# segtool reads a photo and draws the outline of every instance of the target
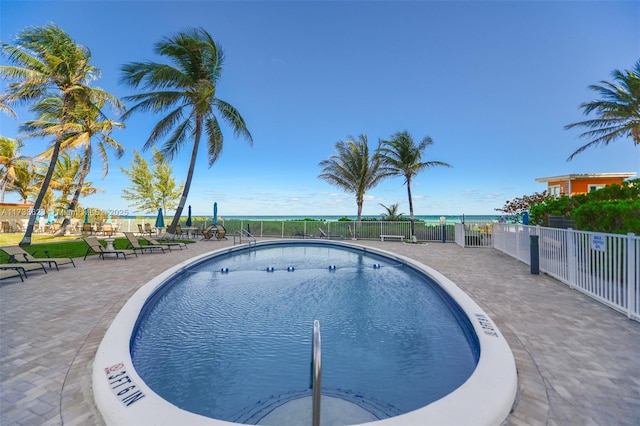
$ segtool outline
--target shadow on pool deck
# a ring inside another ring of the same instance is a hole
[[[383,249],[415,259],[443,273],[474,299],[492,318],[511,346],[518,369],[520,394],[518,404],[506,424],[513,425],[638,425],[640,418],[640,324],[545,275],[530,275],[528,266],[492,249],[464,249],[452,244],[435,243],[415,245],[396,242],[358,241],[354,243]],[[108,326],[127,299],[142,285],[162,271],[198,254],[233,245],[233,241],[199,241],[188,249],[167,254],[146,254],[128,260],[91,258],[77,261],[77,268],[62,267],[60,271],[32,275],[23,283],[8,280],[0,283],[0,425],[99,425],[104,423],[92,402],[91,371],[93,356]]]

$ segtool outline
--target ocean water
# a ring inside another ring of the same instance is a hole
[[[254,216],[246,215],[221,215],[226,220],[235,219],[233,220],[271,221],[275,220],[280,221],[292,221],[310,219],[328,221],[337,221],[343,218],[347,218],[351,220],[356,220],[358,216],[352,215],[285,215],[281,216],[269,215]],[[433,222],[439,223],[441,217],[444,217],[447,223],[453,223],[467,221],[471,222],[484,221],[498,221],[500,215],[415,215],[416,219],[425,221],[430,223]],[[381,219],[381,215],[370,215],[372,216],[363,215],[362,220],[373,219]],[[402,215],[408,219],[409,215]]]
[[[327,221],[337,221],[343,218],[347,218],[351,220],[357,220],[357,215],[220,215],[219,220],[270,221],[301,221],[308,219]],[[415,218],[429,223],[440,223],[440,218],[444,217],[447,224],[465,222],[497,222],[501,215],[462,215],[416,215]],[[142,215],[138,216],[122,216],[123,219],[129,218],[130,219],[143,218],[155,220],[156,215]],[[381,219],[381,215],[362,215],[363,220],[370,219]],[[210,217],[207,215],[193,214],[194,218]],[[408,219],[409,215],[402,215]]]

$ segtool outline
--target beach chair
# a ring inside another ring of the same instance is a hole
[[[160,242],[155,239],[150,237],[142,236],[141,238],[146,241],[151,245],[156,246],[160,246],[168,248],[171,252],[171,247],[176,247],[180,248],[180,250],[188,248],[187,247],[186,243],[178,242],[164,241]]]
[[[115,254],[117,259],[121,254],[126,261],[126,256],[132,254],[137,257],[137,253],[133,250],[119,249],[109,250],[102,246],[102,245],[96,236],[91,236],[87,237],[84,237],[83,240],[89,247],[84,257],[85,261],[88,255],[98,254],[100,258],[105,259],[105,255],[110,255]]]
[[[217,234],[218,230],[216,226],[212,224],[212,225],[207,226],[202,232],[203,237],[202,240],[211,240],[212,237],[216,234]]]
[[[218,230],[215,236],[217,239],[218,240],[223,240],[221,239],[227,240],[226,233],[226,229],[222,224],[218,224],[216,225]]]
[[[5,246],[0,248],[4,252],[10,257],[12,263],[39,263],[43,265],[46,264],[50,267],[55,266],[56,270],[59,270],[59,266],[67,264],[72,264],[75,269],[75,264],[72,258],[52,258],[48,257],[44,258],[36,258],[18,246]]]
[[[164,254],[164,247],[160,245],[141,245],[138,240],[136,236],[131,232],[125,232],[123,233],[129,242],[129,246],[128,247],[135,251],[139,251],[144,254],[145,251],[154,252],[154,250],[159,250]]]
[[[114,232],[112,224],[103,224],[102,227],[101,232],[102,230],[103,235],[108,236],[112,236]]]
[[[37,263],[25,263],[17,264],[0,264],[0,270],[16,270],[22,274],[26,278],[28,278],[27,271],[31,272],[39,270],[43,271],[46,275],[47,271],[43,264]]]
[[[17,270],[13,269],[0,269],[0,280],[9,279],[9,278],[18,277],[21,279],[21,282],[24,282],[24,280],[21,273]]]
[[[157,229],[152,228],[150,223],[145,223],[144,226],[144,233],[150,235],[148,236],[152,236],[154,233],[157,234]]]

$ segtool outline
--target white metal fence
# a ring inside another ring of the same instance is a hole
[[[494,224],[492,233],[493,247],[526,263],[531,265],[531,236],[538,236],[539,270],[588,295],[611,307],[624,313],[630,318],[640,321],[640,237],[633,234],[621,235],[529,226],[518,224]]]

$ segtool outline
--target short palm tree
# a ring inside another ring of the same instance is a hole
[[[385,209],[385,212],[381,214],[382,220],[387,221],[397,221],[402,220],[403,213],[399,213],[399,203],[395,203],[390,206],[386,206],[381,203],[378,204]]]
[[[13,190],[18,194],[23,203],[27,203],[29,199],[34,199],[38,196],[39,181],[40,177],[31,164],[25,162],[24,164],[20,165],[15,168],[15,179],[12,186]]]
[[[404,177],[407,188],[410,214],[411,230],[412,238],[415,234],[415,221],[411,187],[412,180],[423,170],[439,166],[446,167],[452,167],[450,164],[439,161],[422,161],[423,154],[426,148],[434,143],[428,135],[417,145],[408,131],[402,131],[393,135],[391,139],[382,141],[382,143],[378,153],[384,166],[384,174],[387,176],[400,176]]]
[[[59,156],[50,185],[51,189],[59,191],[60,195],[55,202],[57,207],[61,210],[71,210],[72,201],[69,199],[72,193],[78,192],[85,196],[89,196],[101,191],[99,188],[94,188],[92,182],[81,179],[83,168],[83,161],[79,155],[73,157],[69,154],[65,152]]]
[[[361,220],[365,192],[376,186],[384,177],[381,173],[381,165],[377,155],[370,155],[367,137],[364,133],[357,138],[350,137],[347,141],[338,141],[334,146],[337,153],[322,161],[318,165],[323,168],[319,178],[356,196],[357,210],[357,221]]]
[[[6,191],[11,189],[16,179],[16,170],[18,167],[27,163],[27,158],[20,154],[20,149],[24,146],[23,142],[13,138],[9,138],[0,136],[0,181],[2,188],[0,202],[4,202],[5,195]]]
[[[0,50],[13,65],[0,66],[0,75],[12,80],[7,87],[7,92],[2,98],[3,104],[23,103],[32,104],[50,96],[59,96],[62,100],[59,122],[60,126],[52,145],[51,160],[34,206],[36,212],[40,209],[48,189],[65,135],[64,130],[76,103],[89,99],[93,96],[100,97],[104,92],[99,89],[89,87],[89,83],[100,75],[99,69],[89,64],[92,55],[89,50],[75,43],[66,32],[54,24],[50,24],[43,27],[29,27],[18,34],[15,46],[0,40]],[[36,215],[30,215],[26,231],[19,245],[30,245]]]
[[[601,85],[592,85],[588,87],[597,92],[602,98],[580,104],[585,116],[593,112],[597,117],[592,119],[570,124],[564,127],[568,129],[579,127],[590,129],[581,134],[580,137],[588,138],[592,140],[574,152],[567,158],[567,162],[587,149],[601,144],[605,146],[617,139],[630,138],[636,146],[640,146],[640,60],[635,63],[634,69],[630,71],[623,71],[615,70],[612,74],[615,82],[601,81]]]
[[[203,28],[189,30],[164,39],[155,45],[154,52],[168,59],[173,64],[164,64],[152,62],[134,62],[122,66],[122,83],[134,88],[141,87],[149,92],[128,96],[124,99],[136,103],[122,118],[127,119],[132,113],[143,112],[166,113],[155,126],[145,144],[145,150],[164,140],[161,152],[170,162],[186,144],[191,143],[191,157],[182,195],[172,221],[167,230],[168,234],[174,234],[186,202],[193,176],[201,138],[206,137],[209,168],[216,162],[223,148],[223,135],[220,127],[219,118],[231,126],[236,137],[242,136],[252,145],[252,138],[240,113],[230,104],[216,97],[216,91],[221,75],[224,59],[223,50]]]

